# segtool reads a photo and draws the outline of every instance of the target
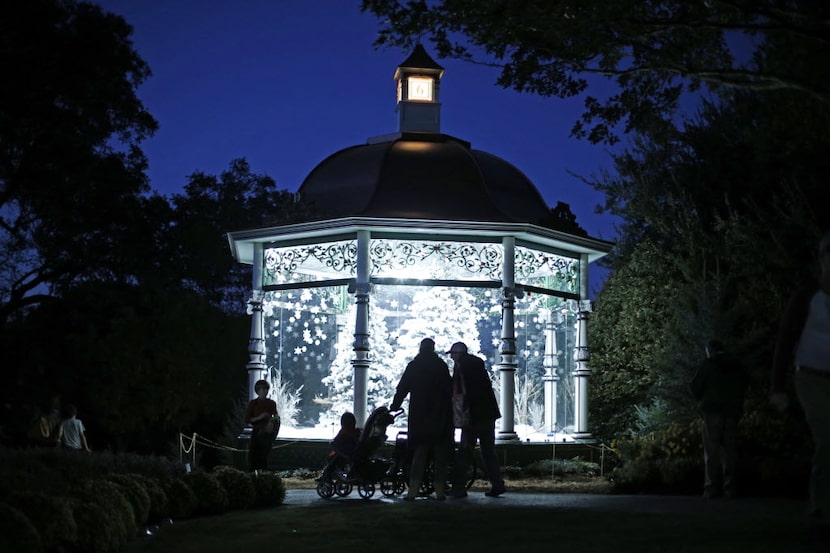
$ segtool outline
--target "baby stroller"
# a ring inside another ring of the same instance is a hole
[[[394,461],[377,456],[377,451],[387,440],[386,429],[402,411],[390,412],[387,407],[383,406],[375,409],[367,419],[353,454],[346,459],[340,454],[331,460],[318,481],[316,489],[319,496],[328,499],[335,495],[345,498],[356,486],[360,497],[367,499],[373,497],[377,485],[380,485],[381,493],[388,498],[403,493],[406,487],[404,480],[398,477]]]

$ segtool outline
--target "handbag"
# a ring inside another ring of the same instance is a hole
[[[279,430],[280,424],[280,419],[278,415],[269,418],[263,427],[263,432],[276,436]]]
[[[466,398],[466,386],[462,375],[459,375],[458,381],[461,387],[454,385],[453,389],[452,404],[453,420],[455,428],[462,428],[469,425],[470,421],[470,413]]]

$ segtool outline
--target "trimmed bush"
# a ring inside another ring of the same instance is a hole
[[[247,509],[255,502],[255,495],[254,487],[251,476],[247,473],[235,468],[228,466],[216,466],[212,472],[213,476],[221,483],[227,494],[228,500],[228,508],[234,510]]]
[[[174,520],[190,518],[196,510],[198,500],[194,492],[188,484],[180,477],[166,479],[160,482],[161,486],[167,497],[168,515]]]
[[[153,523],[157,523],[169,517],[168,499],[166,493],[158,480],[138,474],[133,474],[132,477],[141,483],[150,500],[150,505],[148,517],[148,522]]]
[[[5,503],[0,503],[0,551],[19,553],[41,553],[43,548],[40,535],[30,519],[19,510]]]
[[[147,524],[150,508],[150,498],[141,482],[136,479],[134,475],[128,474],[111,474],[106,477],[107,480],[116,484],[130,503],[133,509],[136,528],[141,528]]]
[[[62,466],[62,457],[59,451],[49,448],[37,448],[18,450],[0,448],[0,497],[6,497],[14,491],[40,491],[58,494],[66,490],[68,486],[62,472],[54,468]]]
[[[117,517],[112,517],[99,505],[87,501],[71,500],[70,504],[72,509],[74,519],[78,527],[77,546],[76,551],[86,553],[118,553],[124,543]]]
[[[253,506],[258,508],[271,507],[280,505],[284,502],[286,491],[283,480],[277,474],[261,471],[257,474],[251,476],[255,491],[255,500]]]
[[[11,504],[25,515],[32,523],[39,533],[45,551],[59,550],[66,546],[74,543],[77,539],[77,528],[68,502],[65,498],[51,496],[41,492],[28,492],[22,491],[13,493],[10,497]]]
[[[197,499],[195,514],[203,515],[220,514],[226,512],[228,508],[228,496],[218,479],[210,474],[202,472],[193,472],[180,477],[193,491]]]
[[[555,476],[559,476],[579,474],[591,476],[597,476],[600,472],[600,468],[598,464],[577,457],[572,459],[545,459],[533,462],[520,470],[520,474],[537,477]]]
[[[73,497],[79,501],[91,503],[101,507],[108,516],[112,518],[120,542],[124,543],[137,534],[137,527],[135,523],[135,515],[131,504],[122,492],[118,485],[105,479],[100,478],[86,481],[73,490]]]
[[[126,474],[139,474],[159,480],[180,476],[186,472],[183,465],[163,457],[148,455],[142,455],[130,453],[121,453],[115,454],[103,452],[92,456],[105,471]]]

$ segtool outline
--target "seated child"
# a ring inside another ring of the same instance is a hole
[[[356,427],[356,419],[354,414],[350,412],[345,412],[341,417],[341,429],[332,441],[331,444],[332,451],[327,455],[328,461],[319,479],[327,479],[336,468],[342,468],[348,461],[354,453],[356,449],[360,435],[361,429]]]

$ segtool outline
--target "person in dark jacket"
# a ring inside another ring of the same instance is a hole
[[[710,340],[706,347],[707,359],[702,363],[690,384],[690,389],[696,400],[703,419],[703,438],[705,471],[704,498],[733,497],[735,493],[735,478],[738,458],[737,441],[738,422],[742,414],[744,399],[748,383],[747,373],[738,359],[726,353],[721,342],[717,340]]]
[[[397,386],[395,395],[388,410],[395,411],[399,409],[407,395],[409,395],[408,430],[408,442],[413,454],[408,492],[404,499],[410,501],[414,500],[419,492],[428,460],[432,455],[434,462],[434,486],[436,499],[442,500],[446,498],[446,485],[448,473],[448,466],[453,437],[453,430],[451,410],[451,388],[452,384],[448,366],[435,352],[435,342],[430,338],[426,338],[421,341],[418,354],[407,366]]]
[[[786,377],[794,365],[796,369],[794,380],[797,397],[803,410],[813,438],[813,455],[811,472],[808,514],[812,517],[830,517],[830,232],[826,232],[819,242],[818,259],[819,271],[818,280],[800,287],[793,293],[781,318],[773,363],[770,402],[779,411],[785,410],[789,403],[785,388]]]
[[[455,342],[448,352],[454,362],[453,391],[463,390],[470,413],[469,423],[461,427],[461,443],[456,455],[455,471],[451,496],[454,498],[467,497],[465,482],[476,443],[479,442],[482,457],[491,487],[484,495],[491,497],[497,497],[506,491],[495,450],[495,422],[501,415],[488,373],[483,360],[468,353],[468,347],[462,342]]]

